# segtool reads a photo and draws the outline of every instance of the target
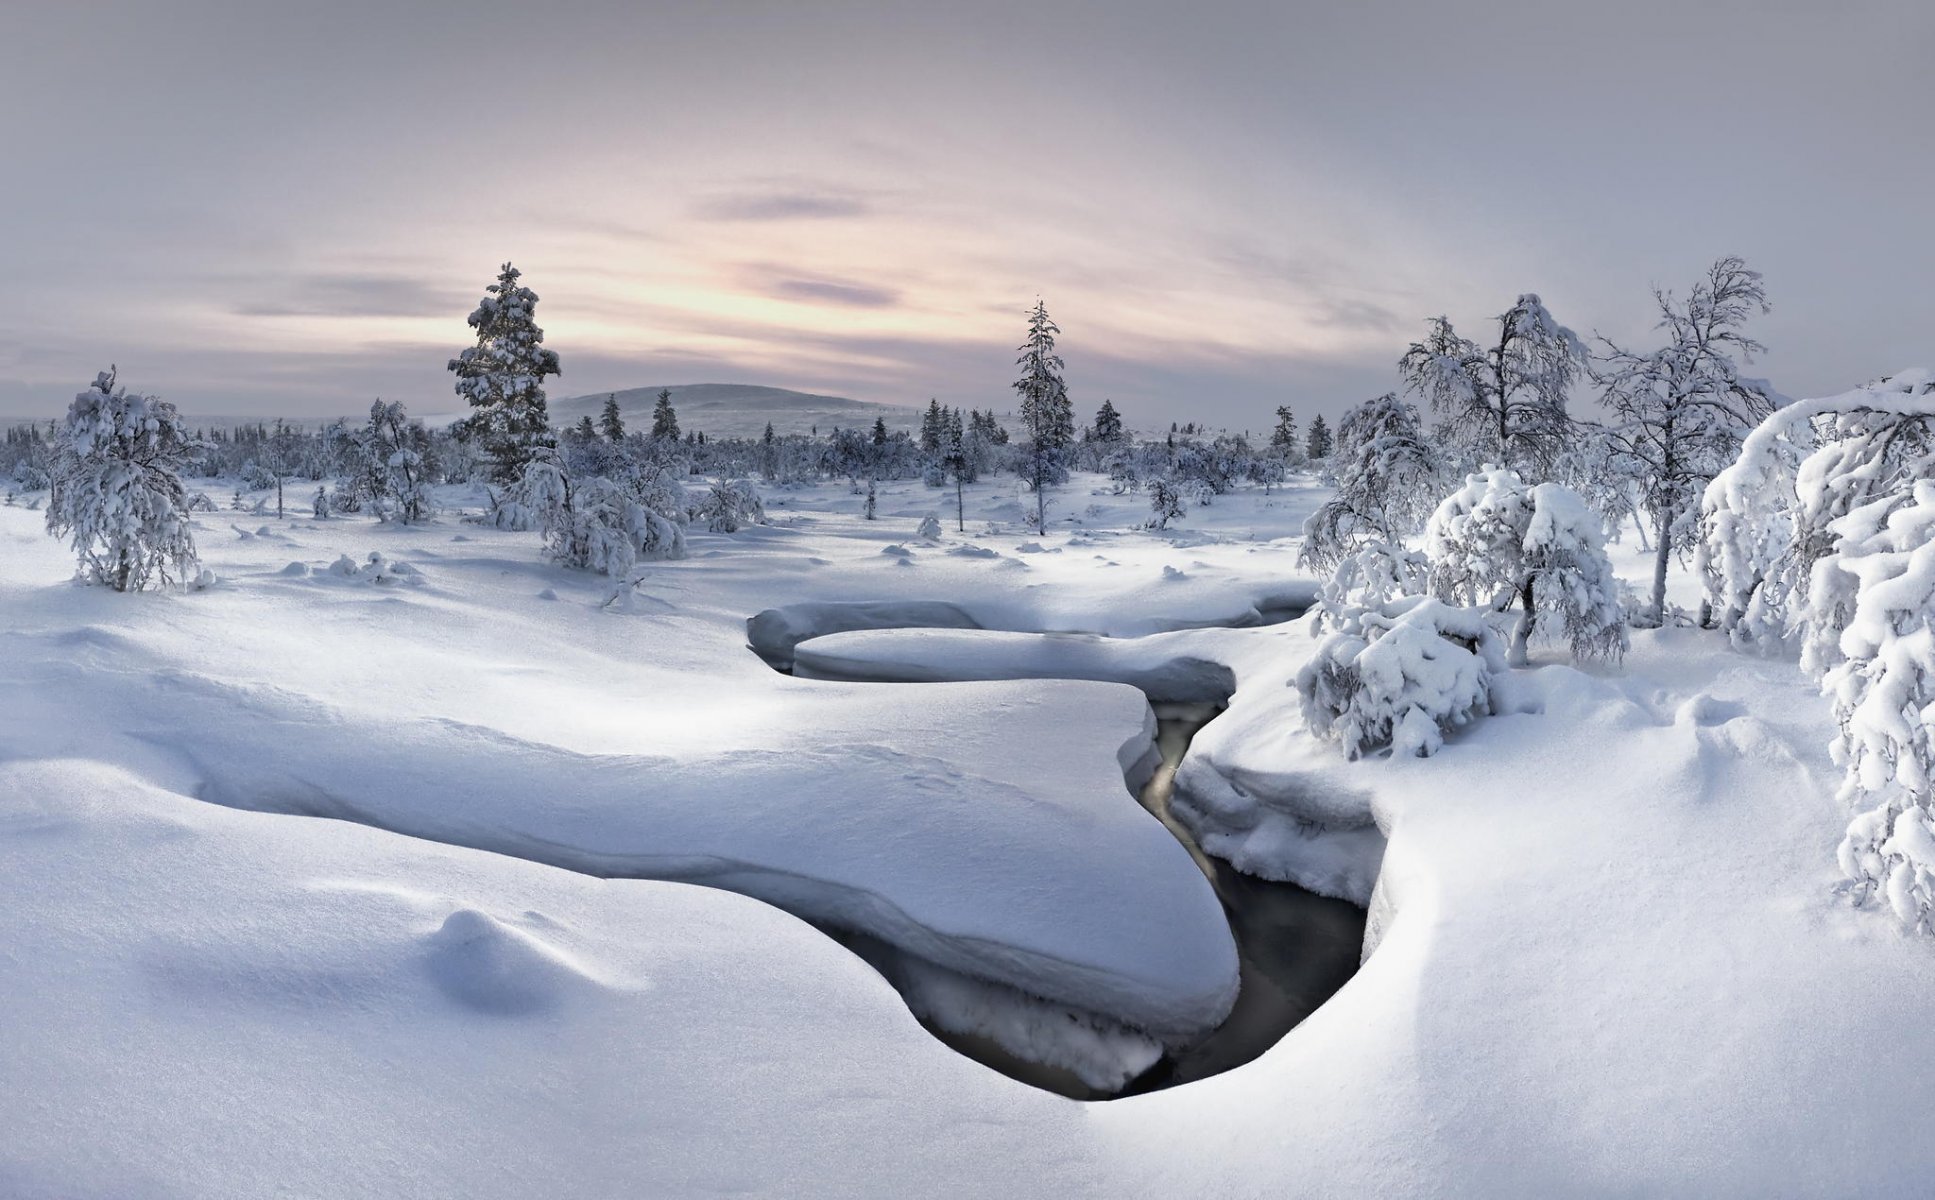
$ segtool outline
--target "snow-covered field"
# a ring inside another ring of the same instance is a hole
[[[1426,759],[1349,761],[1304,731],[1289,681],[1316,646],[1306,621],[1260,625],[1308,595],[1291,538],[1320,491],[1229,494],[1164,534],[1125,532],[1147,509],[1086,477],[1061,493],[1055,529],[1034,538],[1007,483],[971,490],[966,534],[955,533],[950,497],[910,482],[883,485],[878,521],[843,486],[770,492],[770,526],[693,537],[688,559],[652,565],[640,591],[608,605],[609,581],[542,562],[535,537],[462,523],[456,490],[432,525],[200,513],[197,542],[221,583],[195,594],[126,596],[71,585],[72,560],[24,507],[0,511],[0,1195],[826,1195],[1915,1194],[1935,1165],[1919,1116],[1935,1106],[1934,957],[1925,941],[1830,894],[1841,831],[1826,705],[1791,662],[1744,657],[1697,630],[1639,632],[1622,667],[1581,670],[1546,658],[1511,679],[1511,705]],[[1142,690],[1165,699],[1229,700],[1183,760],[1175,810],[1211,851],[1250,871],[1370,905],[1367,964],[1329,1003],[1253,1064],[1166,1092],[1086,1105],[1020,1085],[943,1047],[909,1013],[974,1028],[1103,1079],[1219,1022],[1234,997],[1235,955],[1221,909],[1189,855],[1129,792],[1151,765],[1152,720]],[[809,922],[866,933],[903,955],[902,994]],[[1615,561],[1638,584],[1650,559],[1628,542]],[[937,542],[915,535],[930,511],[947,530]]]

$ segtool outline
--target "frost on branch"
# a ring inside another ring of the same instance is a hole
[[[1316,735],[1339,743],[1347,758],[1354,759],[1388,745],[1393,756],[1429,756],[1442,747],[1444,736],[1493,711],[1493,680],[1507,670],[1500,642],[1481,609],[1452,607],[1429,597],[1412,596],[1356,612],[1324,642],[1296,679],[1306,722]]]
[[[170,403],[117,388],[113,370],[98,375],[92,387],[76,396],[58,440],[46,526],[52,536],[69,539],[79,559],[78,579],[124,591],[181,585],[196,577],[199,564],[189,521],[190,505],[180,478],[197,446]]]
[[[1510,661],[1525,663],[1531,639],[1567,642],[1574,658],[1620,658],[1627,644],[1617,581],[1605,553],[1602,523],[1575,492],[1556,484],[1527,485],[1509,469],[1490,468],[1467,477],[1466,483],[1438,506],[1426,528],[1425,552],[1430,562],[1430,591],[1443,601],[1504,612],[1516,603],[1522,612],[1511,642]]]

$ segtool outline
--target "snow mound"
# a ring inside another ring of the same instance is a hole
[[[509,1016],[545,1012],[556,1008],[579,986],[597,982],[593,973],[566,953],[535,936],[476,909],[461,908],[450,914],[436,931],[427,938],[427,967],[435,985],[454,1001],[480,1012]]]

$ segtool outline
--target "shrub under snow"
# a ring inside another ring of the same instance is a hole
[[[561,565],[597,571],[620,580],[628,576],[638,561],[681,557],[685,550],[683,489],[658,476],[641,473],[621,483],[601,476],[574,481],[551,457],[539,457],[526,466],[518,503],[536,516],[546,534],[546,554]]]
[[[1465,484],[1440,504],[1427,525],[1425,540],[1432,593],[1447,602],[1505,611],[1517,603],[1522,611],[1512,639],[1510,657],[1513,663],[1525,663],[1531,638],[1568,642],[1574,658],[1619,658],[1627,644],[1617,582],[1604,549],[1604,531],[1599,519],[1575,492],[1553,483],[1528,486],[1510,469],[1489,468],[1467,477]]]
[[[1352,613],[1296,677],[1305,721],[1316,735],[1338,742],[1350,760],[1387,745],[1394,756],[1430,756],[1441,747],[1446,734],[1492,712],[1494,679],[1506,671],[1502,648],[1482,609],[1454,607],[1428,597],[1410,596]]]
[[[691,519],[703,521],[710,532],[733,533],[746,525],[766,523],[763,503],[754,484],[750,480],[738,479],[714,483],[691,509]]]

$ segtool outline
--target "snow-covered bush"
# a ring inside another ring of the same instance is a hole
[[[1507,670],[1499,640],[1483,609],[1452,607],[1430,597],[1410,596],[1349,613],[1297,675],[1303,716],[1314,734],[1339,744],[1346,757],[1353,760],[1388,745],[1393,756],[1428,756],[1442,747],[1444,736],[1493,711],[1493,681]]]
[[[938,516],[934,514],[928,514],[922,518],[917,529],[916,536],[923,541],[938,542],[942,537],[942,527]]]
[[[1338,562],[1329,578],[1320,586],[1313,633],[1342,628],[1367,609],[1375,609],[1400,598],[1427,594],[1429,586],[1429,561],[1422,553],[1380,541],[1370,541]]]
[[[1465,485],[1441,502],[1427,525],[1425,540],[1432,593],[1449,603],[1506,611],[1516,602],[1522,612],[1511,641],[1511,662],[1524,664],[1531,640],[1567,641],[1574,658],[1617,658],[1625,652],[1626,636],[1617,583],[1604,549],[1604,532],[1599,520],[1577,494],[1557,484],[1526,485],[1511,469],[1489,468],[1467,477]]]
[[[732,533],[749,524],[765,524],[765,514],[761,497],[751,480],[739,479],[714,483],[691,509],[691,519],[702,521],[711,532]]]
[[[1914,483],[1935,474],[1935,372],[1918,368],[1836,396],[1798,402],[1776,411],[1747,437],[1735,462],[1715,477],[1704,493],[1697,558],[1711,608],[1736,645],[1780,649],[1796,638],[1805,649],[1810,670],[1817,674],[1832,666],[1853,599],[1838,571],[1816,571],[1816,563],[1838,551],[1837,521],[1874,504],[1870,519],[1877,524],[1895,507],[1907,503]]]
[[[637,476],[622,483],[601,477],[573,481],[551,456],[535,458],[526,467],[519,501],[545,532],[545,554],[562,565],[596,571],[623,580],[639,561],[682,557],[685,551],[683,488],[657,476]]]
[[[118,591],[182,585],[196,577],[199,565],[189,520],[189,502],[180,478],[196,445],[172,404],[117,388],[112,369],[74,399],[59,437],[52,496],[45,523],[52,536],[69,539],[79,559],[78,579],[108,586]]]

